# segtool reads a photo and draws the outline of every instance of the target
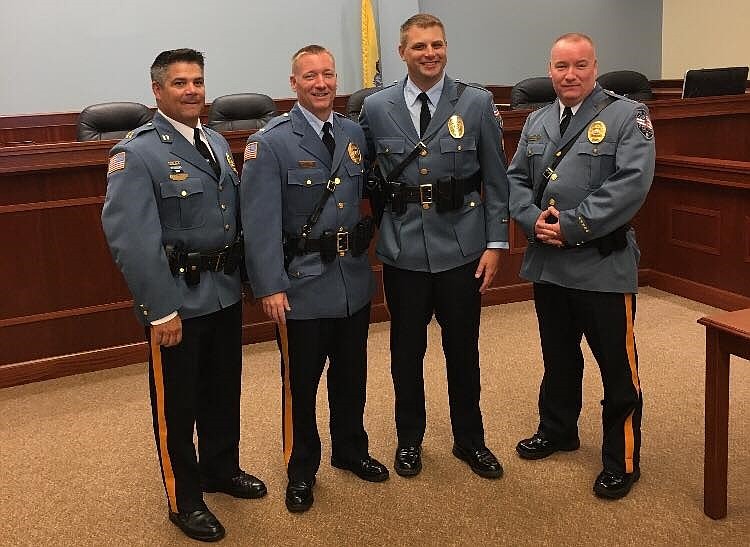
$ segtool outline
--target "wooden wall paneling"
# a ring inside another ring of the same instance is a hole
[[[721,254],[721,211],[717,210],[677,205],[671,205],[668,210],[669,230],[668,228],[669,242],[674,245],[717,256]]]
[[[744,185],[735,180],[738,162],[733,162],[729,180],[721,180],[723,173],[715,167],[715,160],[705,160],[705,168],[700,167],[701,163],[698,159],[690,166],[679,171],[677,179],[669,177],[673,170],[671,165],[662,166],[662,162],[657,159],[657,175],[649,199],[653,225],[647,244],[652,252],[651,265],[653,270],[707,286],[719,288],[739,295],[750,296],[750,264],[744,260],[745,252],[743,242],[746,235],[746,211],[750,209],[750,162],[744,164]],[[692,181],[688,173],[691,168],[695,174]]]

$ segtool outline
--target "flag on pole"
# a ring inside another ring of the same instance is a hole
[[[361,0],[361,41],[362,63],[362,83],[363,87],[372,87],[382,85],[382,77],[380,69],[378,39],[375,20],[372,9],[371,0]]]

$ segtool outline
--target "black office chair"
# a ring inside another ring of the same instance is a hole
[[[510,110],[529,109],[535,110],[553,102],[557,98],[550,77],[531,77],[523,80],[514,85],[510,94]]]
[[[214,99],[209,109],[206,125],[217,131],[226,131],[259,129],[265,126],[271,119],[277,115],[276,106],[272,98],[266,95],[257,93],[242,93],[221,96]]]
[[[346,107],[346,113],[349,118],[355,121],[359,119],[360,112],[364,101],[366,97],[382,89],[382,87],[369,87],[358,90],[350,95]]]
[[[650,83],[646,76],[638,72],[629,70],[621,70],[619,71],[613,71],[600,75],[597,79],[598,83],[604,88],[637,101],[653,99],[653,95]]]
[[[77,141],[83,141],[121,139],[130,131],[150,121],[153,116],[153,111],[143,104],[131,102],[110,102],[88,106],[79,114],[77,126]]]

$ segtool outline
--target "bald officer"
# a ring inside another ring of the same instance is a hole
[[[223,492],[238,498],[256,498],[266,495],[265,484],[239,467],[239,435],[241,362],[241,299],[237,229],[239,181],[227,142],[221,135],[201,125],[199,118],[205,99],[203,54],[190,48],[160,52],[151,68],[152,87],[158,108],[152,122],[136,129],[112,149],[102,223],[111,251],[132,293],[138,318],[146,327],[150,345],[149,378],[154,431],[169,508],[169,519],[191,538],[213,542],[225,536],[224,528],[203,502],[202,492]],[[198,457],[192,440],[197,425]]]
[[[511,186],[511,213],[529,238],[520,276],[532,281],[545,370],[539,393],[539,425],[534,435],[519,442],[516,450],[523,459],[542,459],[558,451],[575,451],[580,445],[577,423],[582,403],[583,358],[580,345],[584,334],[599,366],[604,386],[602,468],[592,487],[599,497],[622,498],[640,477],[640,460],[642,399],[633,327],[635,316],[639,251],[630,221],[646,199],[654,173],[655,152],[653,130],[646,106],[603,89],[596,83],[597,63],[594,44],[587,35],[565,34],[556,40],[551,48],[549,71],[558,99],[554,103],[530,114],[522,132],[518,148],[508,172]]]

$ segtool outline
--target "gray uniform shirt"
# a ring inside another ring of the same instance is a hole
[[[505,168],[501,129],[496,116],[491,94],[486,90],[467,84],[459,98],[457,81],[446,76],[440,98],[422,140],[427,145],[427,153],[412,161],[403,173],[401,180],[411,186],[436,182],[439,178],[450,177],[465,179],[479,175],[483,194],[476,191],[465,194],[462,206],[455,210],[438,213],[434,206],[424,210],[419,204],[409,204],[405,213],[396,216],[387,206],[380,227],[377,256],[385,263],[405,270],[439,272],[458,267],[478,258],[487,247],[488,242],[504,242],[508,240],[508,186]],[[408,155],[420,139],[404,99],[405,79],[365,98],[359,121],[365,132],[370,157],[375,158],[386,175]],[[462,130],[451,133],[448,123],[452,115],[461,120]]]
[[[218,177],[193,145],[186,140],[164,117],[157,113],[151,122],[135,130],[112,149],[102,219],[103,229],[115,261],[121,270],[133,296],[137,316],[142,323],[167,316],[176,310],[183,319],[205,315],[234,304],[242,298],[239,271],[230,276],[220,272],[201,272],[200,284],[188,287],[182,276],[171,274],[164,247],[170,245],[187,251],[210,252],[220,250],[233,242],[236,236],[238,212],[239,181],[228,144],[220,134],[208,128],[202,128],[221,171]]]
[[[653,132],[647,109],[644,105],[604,90],[597,84],[592,93],[584,100],[566,131],[566,140],[562,139],[559,132],[560,110],[558,102],[531,113],[524,126],[516,153],[508,170],[511,214],[530,240],[519,275],[532,282],[551,283],[566,287],[595,291],[628,293],[637,292],[639,251],[633,229],[628,231],[626,248],[603,257],[595,247],[583,245],[588,241],[607,235],[630,221],[644,202],[653,179],[655,160]],[[552,205],[560,211],[560,222],[563,235],[572,248],[561,249],[534,240],[534,225],[542,211],[534,202],[534,197],[543,180],[542,173],[553,160],[555,153],[583,127],[585,127],[555,170],[556,178],[548,183],[542,197],[542,208]],[[595,116],[596,108],[609,97],[617,99]]]
[[[349,252],[323,263],[319,251],[293,257],[287,271],[284,267],[283,243],[284,233],[297,236],[323,194],[325,185],[330,180],[339,179],[309,237],[316,240],[324,230],[352,231],[360,218],[359,208],[364,184],[364,136],[359,126],[347,118],[334,113],[333,134],[336,146],[332,160],[318,133],[305,117],[297,104],[291,112],[273,119],[264,129],[250,136],[245,150],[241,192],[247,270],[254,295],[260,297],[286,291],[291,310],[286,317],[293,319],[347,317],[358,311],[370,301],[375,285],[367,253],[355,257]]]

